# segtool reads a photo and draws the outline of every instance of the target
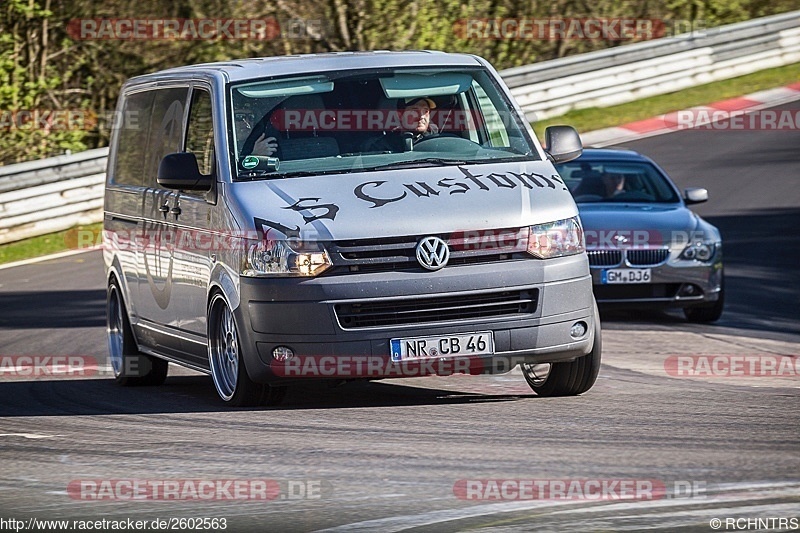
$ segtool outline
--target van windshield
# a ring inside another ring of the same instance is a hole
[[[268,80],[250,81],[231,85],[228,93],[230,144],[235,156],[235,175],[240,179],[265,179],[295,176],[448,165],[507,160],[538,160],[539,156],[521,118],[514,112],[488,72],[482,69],[440,69],[414,68],[318,74]]]

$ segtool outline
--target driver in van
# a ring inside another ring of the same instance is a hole
[[[436,104],[430,97],[414,97],[402,99],[398,102],[398,110],[402,111],[400,115],[401,127],[388,132],[383,132],[380,137],[367,141],[363,151],[382,151],[395,152],[412,151],[414,144],[426,137],[437,134],[439,130],[436,124],[431,122],[431,110],[436,109]]]

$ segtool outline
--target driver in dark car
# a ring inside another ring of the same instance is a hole
[[[431,110],[436,108],[436,103],[429,97],[415,97],[413,98],[401,99],[398,103],[398,108],[400,112],[401,127],[388,132],[383,132],[380,137],[367,141],[363,151],[382,151],[395,152],[412,151],[414,144],[426,137],[437,134],[439,130],[436,124],[431,122]]]
[[[625,187],[625,175],[620,173],[611,173],[607,172],[602,175],[602,180],[604,188],[605,198],[611,198],[626,192]]]

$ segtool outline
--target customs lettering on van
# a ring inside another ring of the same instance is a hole
[[[383,186],[388,182],[379,180],[362,183],[355,187],[354,194],[358,198],[372,204],[369,208],[376,208],[408,198],[417,198],[437,196],[446,191],[449,195],[462,194],[475,190],[489,191],[494,188],[507,189],[514,189],[520,186],[531,190],[535,187],[556,189],[557,182],[563,190],[567,189],[560,177],[555,174],[549,177],[531,172],[519,172],[491,173],[486,175],[474,174],[467,169],[459,166],[458,170],[463,174],[463,178],[444,177],[433,183],[421,181],[411,184],[403,184],[404,191],[395,191],[394,195],[388,196],[391,192],[388,187]]]
[[[377,208],[409,198],[429,198],[446,192],[450,195],[467,193],[471,191],[488,191],[493,189],[538,188],[546,188],[557,189],[557,184],[564,190],[568,190],[559,176],[555,175],[547,176],[531,172],[512,172],[483,174],[474,174],[467,169],[459,166],[458,170],[463,174],[462,178],[444,177],[433,183],[422,181],[402,184],[401,191],[396,190],[392,191],[390,186],[384,187],[388,182],[384,180],[369,181],[360,184],[354,188],[354,196],[371,204],[369,208]],[[321,219],[334,220],[341,207],[331,203],[312,203],[320,202],[322,198],[300,198],[293,204],[283,208],[293,210],[302,214],[305,225]],[[257,218],[254,223],[259,230],[265,226],[275,229],[290,238],[300,238],[300,226],[290,227],[280,223]],[[392,192],[396,193],[392,196],[387,196]]]

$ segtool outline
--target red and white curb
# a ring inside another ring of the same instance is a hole
[[[585,147],[601,147],[697,127],[723,119],[798,100],[800,99],[800,82],[783,87],[761,91],[744,96],[716,102],[707,106],[698,106],[615,127],[592,131],[580,135]]]

